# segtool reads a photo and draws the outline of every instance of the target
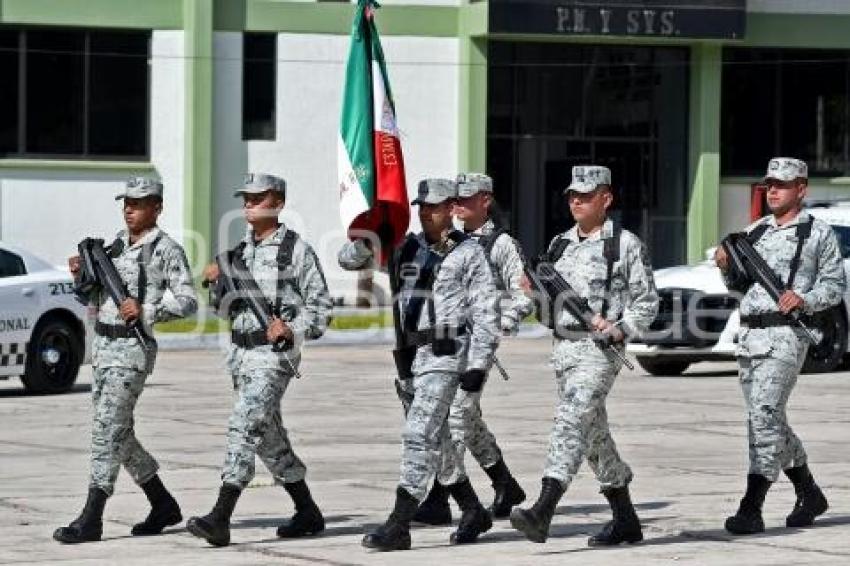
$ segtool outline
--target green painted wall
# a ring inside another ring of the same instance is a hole
[[[213,83],[213,0],[183,0],[185,28],[185,65],[184,136],[184,222],[186,230],[195,232],[207,249],[187,249],[191,264],[195,266],[197,258],[206,258],[212,246],[212,153]],[[191,243],[192,239],[187,239],[185,243]]]
[[[460,39],[459,95],[458,166],[460,170],[485,172],[486,167],[487,81],[487,53],[486,40],[466,37]]]
[[[290,2],[270,0],[215,0],[215,29],[221,31],[272,31],[294,33],[310,33],[349,34],[355,5],[344,3]],[[431,36],[452,37],[458,35],[458,6],[407,6],[389,5],[380,7],[377,13],[381,35]]]
[[[689,144],[689,164],[691,195],[688,210],[687,243],[687,257],[690,264],[703,259],[705,248],[718,242],[718,220],[720,173],[720,115],[722,50],[718,44],[700,44],[692,47],[691,58]]]
[[[180,0],[0,0],[0,24],[49,25],[146,29],[179,29],[183,27],[183,14]]]

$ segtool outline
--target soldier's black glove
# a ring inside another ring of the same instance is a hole
[[[461,374],[460,379],[460,388],[465,391],[470,392],[477,392],[481,390],[483,386],[486,377],[486,373],[480,369],[471,369]]]

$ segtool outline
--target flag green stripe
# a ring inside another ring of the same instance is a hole
[[[365,197],[370,206],[374,204],[376,173],[374,169],[372,98],[371,63],[370,24],[364,16],[365,2],[361,2],[352,27],[352,40],[347,64],[343,108],[341,119],[341,137]]]

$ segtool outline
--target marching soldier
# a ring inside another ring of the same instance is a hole
[[[101,540],[102,533],[102,515],[107,498],[111,496],[122,464],[148,498],[152,508],[146,519],[132,527],[131,535],[154,535],[182,520],[180,507],[158,477],[158,463],[142,446],[135,436],[133,410],[147,378],[153,370],[157,347],[151,329],[154,323],[189,316],[197,310],[197,302],[185,253],[182,247],[156,225],[162,209],[163,185],[155,180],[136,177],[128,182],[124,191],[115,198],[122,201],[126,230],[121,230],[108,252],[130,296],[118,307],[101,287],[91,290],[80,298],[98,309],[92,355],[93,377],[93,415],[90,482],[87,502],[80,516],[68,525],[55,531],[54,538],[62,543],[77,543]],[[79,284],[81,274],[80,256],[69,258],[69,268]],[[145,330],[144,345],[127,324],[139,320]]]
[[[278,217],[285,203],[286,187],[282,178],[263,174],[249,174],[235,196],[243,198],[245,218],[250,227],[245,237],[232,253],[244,261],[250,276],[255,280],[274,314],[266,332],[245,301],[223,296],[216,297],[229,312],[232,322],[231,345],[227,360],[234,387],[234,403],[227,434],[227,447],[218,499],[210,514],[191,518],[186,525],[190,532],[215,546],[228,546],[230,539],[230,519],[240,494],[255,476],[255,455],[260,457],[277,482],[282,485],[294,502],[295,512],[292,518],[278,528],[277,533],[282,539],[318,534],[325,529],[324,519],[305,481],[306,467],[294,452],[281,418],[281,400],[300,363],[300,350],[304,340],[319,338],[325,331],[330,321],[332,304],[318,258],[313,249],[296,233],[279,222]],[[222,276],[216,263],[205,268],[204,280],[217,284]]]
[[[427,179],[419,182],[418,197],[411,203],[418,206],[423,232],[409,236],[397,251],[389,267],[394,296],[394,317],[401,343],[396,351],[399,374],[396,386],[406,414],[400,482],[397,487],[395,506],[385,523],[362,539],[365,547],[383,551],[405,550],[411,547],[410,524],[440,466],[440,451],[449,441],[448,417],[451,404],[459,388],[470,393],[481,389],[499,340],[497,299],[489,266],[481,246],[460,232],[453,230],[451,214],[457,194],[456,182],[445,179]],[[451,544],[471,543],[493,526],[490,516],[481,504],[469,480],[462,473],[458,481],[447,487],[463,511],[458,528],[450,537]],[[346,269],[360,269],[371,261],[372,252],[361,239],[343,247],[339,255],[340,265]]]
[[[439,525],[451,523],[448,486],[466,479],[464,466],[455,460],[463,455],[463,449],[467,448],[491,480],[495,495],[490,510],[495,518],[507,518],[512,507],[525,500],[525,493],[508,469],[494,435],[483,420],[480,403],[484,382],[482,388],[475,391],[458,390],[452,403],[449,415],[450,445],[444,448],[441,469],[428,496],[417,512],[415,520],[427,524]],[[533,311],[533,304],[525,294],[521,284],[524,279],[522,254],[518,244],[504,229],[497,227],[490,215],[490,208],[493,201],[492,178],[478,173],[465,173],[457,177],[459,199],[454,210],[455,217],[462,221],[464,232],[481,245],[485,252],[501,302],[500,328],[503,335],[515,335],[522,320]]]
[[[572,181],[565,192],[576,225],[552,241],[547,255],[556,270],[596,313],[591,323],[596,335],[589,333],[565,309],[556,315],[553,358],[558,396],[557,406],[540,496],[530,509],[513,508],[510,516],[511,524],[533,542],[545,542],[557,504],[576,474],[585,456],[613,512],[613,520],[587,542],[590,546],[642,541],[641,525],[631,502],[628,486],[633,476],[630,467],[621,459],[609,430],[605,401],[621,367],[619,359],[599,344],[601,337],[621,349],[626,338],[646,331],[656,315],[658,300],[651,269],[643,244],[637,237],[608,218],[606,212],[613,200],[610,169],[599,166],[577,166],[572,169]]]
[[[783,470],[794,486],[797,498],[793,509],[786,519],[787,527],[811,526],[815,518],[827,511],[827,500],[815,482],[807,465],[807,456],[801,442],[788,423],[786,412],[787,404],[808,350],[808,342],[791,324],[788,315],[794,313],[805,316],[828,309],[840,303],[845,290],[845,276],[838,241],[829,225],[801,210],[807,191],[807,165],[797,158],[775,158],[770,160],[764,181],[768,185],[767,202],[772,214],[749,226],[746,237],[787,287],[777,304],[759,283],[752,283],[740,302],[741,326],[737,355],[740,368],[740,379],[746,404],[749,444],[749,469],[746,492],[735,515],[726,519],[725,529],[734,535],[752,534],[764,531],[762,506],[769,488]],[[715,258],[728,283],[731,275],[728,255],[722,246],[717,249]]]

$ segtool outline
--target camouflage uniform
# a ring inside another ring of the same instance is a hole
[[[400,486],[419,501],[425,497],[429,480],[440,473],[458,478],[466,478],[463,462],[464,441],[450,443],[449,422],[450,405],[458,396],[460,374],[469,369],[489,369],[499,338],[498,297],[489,265],[481,247],[471,237],[457,245],[449,239],[436,244],[429,244],[424,234],[407,236],[416,240],[418,247],[412,263],[423,266],[430,250],[446,258],[440,267],[432,289],[436,326],[462,327],[471,322],[472,331],[457,338],[459,348],[455,355],[435,356],[430,345],[420,346],[417,350],[412,369],[413,379],[396,379],[396,389],[403,406],[407,421],[403,439],[403,455]],[[372,264],[372,252],[361,239],[344,244],[338,255],[339,266],[347,270],[360,270]],[[402,318],[405,306],[413,295],[416,277],[402,277],[398,299]],[[416,325],[420,329],[431,328],[427,308],[423,307]],[[429,191],[420,184],[420,197]],[[404,319],[397,322],[404,327]]]
[[[226,360],[232,375],[235,399],[227,436],[227,449],[222,475],[223,483],[245,488],[252,480],[255,470],[255,454],[259,456],[279,484],[288,484],[302,480],[306,472],[305,466],[293,451],[281,418],[280,404],[284,393],[300,361],[300,350],[305,339],[317,338],[325,332],[330,320],[332,304],[318,258],[312,248],[300,238],[296,238],[291,264],[282,275],[287,281],[278,297],[278,268],[277,254],[287,228],[281,225],[276,232],[257,244],[250,229],[244,240],[243,260],[270,304],[280,301],[282,317],[294,332],[294,346],[278,353],[269,344],[248,349],[232,345]],[[262,330],[259,322],[247,306],[240,302],[233,319],[233,332],[246,333]]]
[[[585,455],[603,490],[625,487],[632,479],[631,469],[619,456],[608,427],[605,400],[621,367],[621,362],[609,352],[602,350],[588,337],[577,339],[556,339],[553,354],[558,396],[558,402],[544,476],[556,479],[566,488],[575,476]],[[638,238],[626,229],[620,232],[620,258],[614,263],[606,319],[615,323],[628,335],[638,335],[648,329],[657,312],[658,298],[649,261],[644,247]],[[581,242],[576,225],[564,234],[570,243],[554,267],[582,298],[587,299],[592,310],[598,313],[602,311],[608,262],[603,254],[604,240],[614,235],[612,220],[606,220],[602,228]],[[565,328],[575,327],[579,324],[565,309],[559,315],[558,325]]]
[[[93,418],[90,486],[102,489],[108,495],[112,494],[121,463],[138,485],[144,484],[157,473],[158,464],[134,436],[133,410],[148,375],[152,372],[156,356],[156,342],[148,340],[148,351],[144,350],[136,338],[113,338],[97,335],[93,342]],[[150,336],[152,323],[189,316],[197,310],[197,302],[186,257],[183,248],[157,227],[130,245],[126,231],[119,232],[118,239],[124,246],[113,262],[131,297],[139,297],[140,263],[145,262],[145,285],[141,319]],[[102,324],[124,326],[124,322],[111,298],[103,290],[90,295],[90,303],[98,307],[97,321]],[[150,258],[143,258],[143,249],[157,240]]]
[[[456,460],[463,455],[465,445],[482,468],[489,468],[497,463],[503,456],[494,436],[483,419],[480,403],[483,388],[475,392],[458,389],[451,406],[448,423],[452,443],[443,450],[441,469],[437,480],[444,485],[450,485],[464,479],[462,462],[460,466]],[[533,305],[520,286],[523,275],[524,262],[518,243],[508,234],[503,232],[496,238],[488,258],[497,294],[500,298],[500,328],[503,333],[515,335],[521,321],[533,311]],[[489,219],[469,236],[477,241],[492,234],[496,228],[493,221]]]
[[[794,326],[752,328],[742,325],[736,354],[740,365],[740,379],[747,407],[750,473],[762,475],[773,483],[784,468],[804,466],[807,462],[807,456],[799,439],[788,424],[786,413],[787,403],[808,350],[808,343]],[[800,264],[792,288],[804,301],[803,311],[808,314],[824,310],[840,303],[845,289],[845,275],[838,242],[831,227],[821,220],[815,218],[810,235],[803,247]],[[804,210],[793,220],[779,227],[774,216],[765,217],[748,227],[747,232],[764,223],[769,226],[754,247],[784,283],[788,281],[791,262],[797,247],[796,226],[809,221],[810,215]],[[740,311],[742,317],[778,311],[778,306],[761,285],[753,284],[741,300]]]
[[[413,365],[413,380],[397,380],[397,387],[408,400],[412,397],[407,412],[407,422],[403,436],[403,455],[399,485],[417,499],[425,498],[428,483],[440,469],[441,444],[453,446],[457,477],[462,478],[466,476],[463,466],[464,442],[450,442],[448,418],[450,407],[459,389],[459,374],[471,369],[488,369],[492,363],[492,357],[499,340],[498,311],[494,300],[496,296],[491,273],[482,249],[472,239],[464,240],[448,254],[453,243],[428,244],[423,235],[417,235],[421,254],[429,249],[441,255],[445,255],[432,289],[435,312],[435,326],[463,327],[471,322],[471,332],[457,338],[459,348],[455,355],[435,356],[430,346],[419,346]],[[405,305],[412,293],[412,279],[404,279],[399,299]],[[432,327],[424,307],[417,326],[420,330]]]

